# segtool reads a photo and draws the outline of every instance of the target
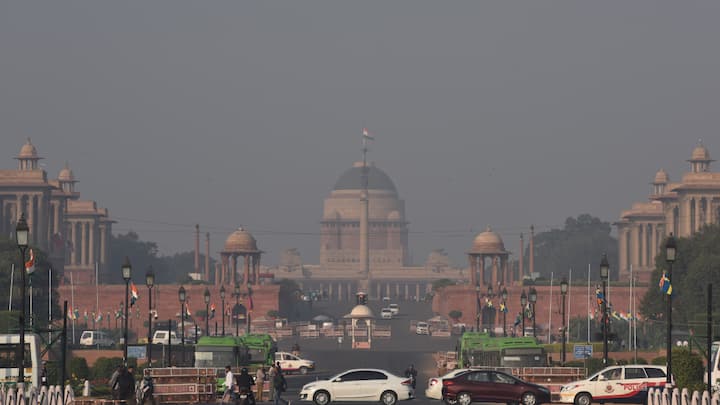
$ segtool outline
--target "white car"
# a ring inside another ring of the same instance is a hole
[[[457,369],[449,371],[448,373],[440,377],[436,377],[428,379],[428,386],[425,391],[425,395],[427,398],[440,400],[442,399],[442,395],[443,379],[448,378],[452,378],[468,371],[470,369],[464,368],[462,369]]]
[[[416,334],[419,335],[429,335],[430,333],[429,324],[426,322],[421,321],[416,324]]]
[[[594,402],[623,402],[646,403],[648,389],[654,387],[664,387],[666,382],[666,367],[653,365],[626,365],[608,367],[596,373],[587,379],[574,382],[565,385],[561,388],[560,397],[560,403],[573,403],[577,405],[589,405]]]
[[[326,405],[333,401],[345,402],[350,401],[372,402],[379,401],[384,405],[394,405],[399,400],[408,400],[413,398],[413,392],[411,379],[397,376],[387,371],[378,369],[350,369],[326,380],[313,381],[303,386],[299,395],[300,401],[312,401],[317,405]]]
[[[83,332],[80,338],[79,344],[83,346],[89,346],[110,347],[114,345],[114,341],[105,332],[99,331],[83,331]]]
[[[394,303],[389,305],[389,309],[391,310],[393,315],[397,315],[399,312],[399,308],[398,304],[394,304]]]
[[[315,365],[314,361],[301,358],[290,353],[284,352],[275,352],[275,361],[280,363],[281,367],[284,372],[298,372],[303,375],[309,373],[307,372],[315,369]]]
[[[389,308],[382,308],[381,311],[381,318],[384,319],[392,319],[393,315],[392,310]]]

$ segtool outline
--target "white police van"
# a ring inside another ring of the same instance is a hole
[[[596,373],[587,379],[566,384],[561,388],[560,397],[560,402],[578,405],[589,405],[594,402],[633,403],[646,403],[648,389],[655,387],[664,387],[666,383],[666,367],[653,365],[624,365],[608,367]]]

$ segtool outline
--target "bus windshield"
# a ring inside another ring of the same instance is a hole
[[[20,341],[18,334],[2,334],[0,337],[0,384],[9,384],[17,383],[19,371]],[[29,383],[39,388],[40,353],[39,336],[28,332],[25,336],[24,359],[24,369],[25,383]]]

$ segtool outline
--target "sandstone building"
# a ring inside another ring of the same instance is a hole
[[[619,281],[629,281],[631,269],[634,276],[641,282],[650,282],[651,273],[655,267],[655,257],[659,252],[666,237],[671,233],[678,237],[688,237],[701,230],[705,225],[720,224],[720,173],[710,171],[711,158],[708,149],[701,143],[693,150],[690,160],[690,171],[683,174],[679,182],[671,182],[669,175],[662,168],[656,173],[648,201],[633,204],[632,208],[621,213],[620,219],[617,223],[619,246]]]
[[[98,207],[95,201],[80,199],[80,193],[74,188],[77,181],[72,171],[67,164],[60,171],[56,179],[49,179],[46,171],[39,165],[40,157],[35,146],[29,138],[15,158],[18,162],[17,170],[0,170],[0,231],[4,235],[12,235],[20,215],[24,213],[30,230],[30,241],[32,246],[36,246],[47,252],[54,268],[64,272],[65,279],[69,281],[71,274],[75,284],[94,283],[96,262],[101,272],[109,261],[109,245],[112,224],[107,209]]]

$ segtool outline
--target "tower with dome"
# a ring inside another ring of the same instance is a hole
[[[678,237],[690,237],[707,225],[720,224],[720,172],[712,172],[710,166],[713,161],[706,145],[699,141],[688,160],[690,170],[683,174],[679,182],[672,182],[667,172],[661,169],[656,173],[652,182],[650,194],[647,202],[634,203],[631,209],[623,211],[615,224],[618,230],[619,253],[618,278],[622,281],[629,280],[631,271],[640,282],[648,282],[655,267],[654,259],[660,250],[665,238],[672,233]]]

